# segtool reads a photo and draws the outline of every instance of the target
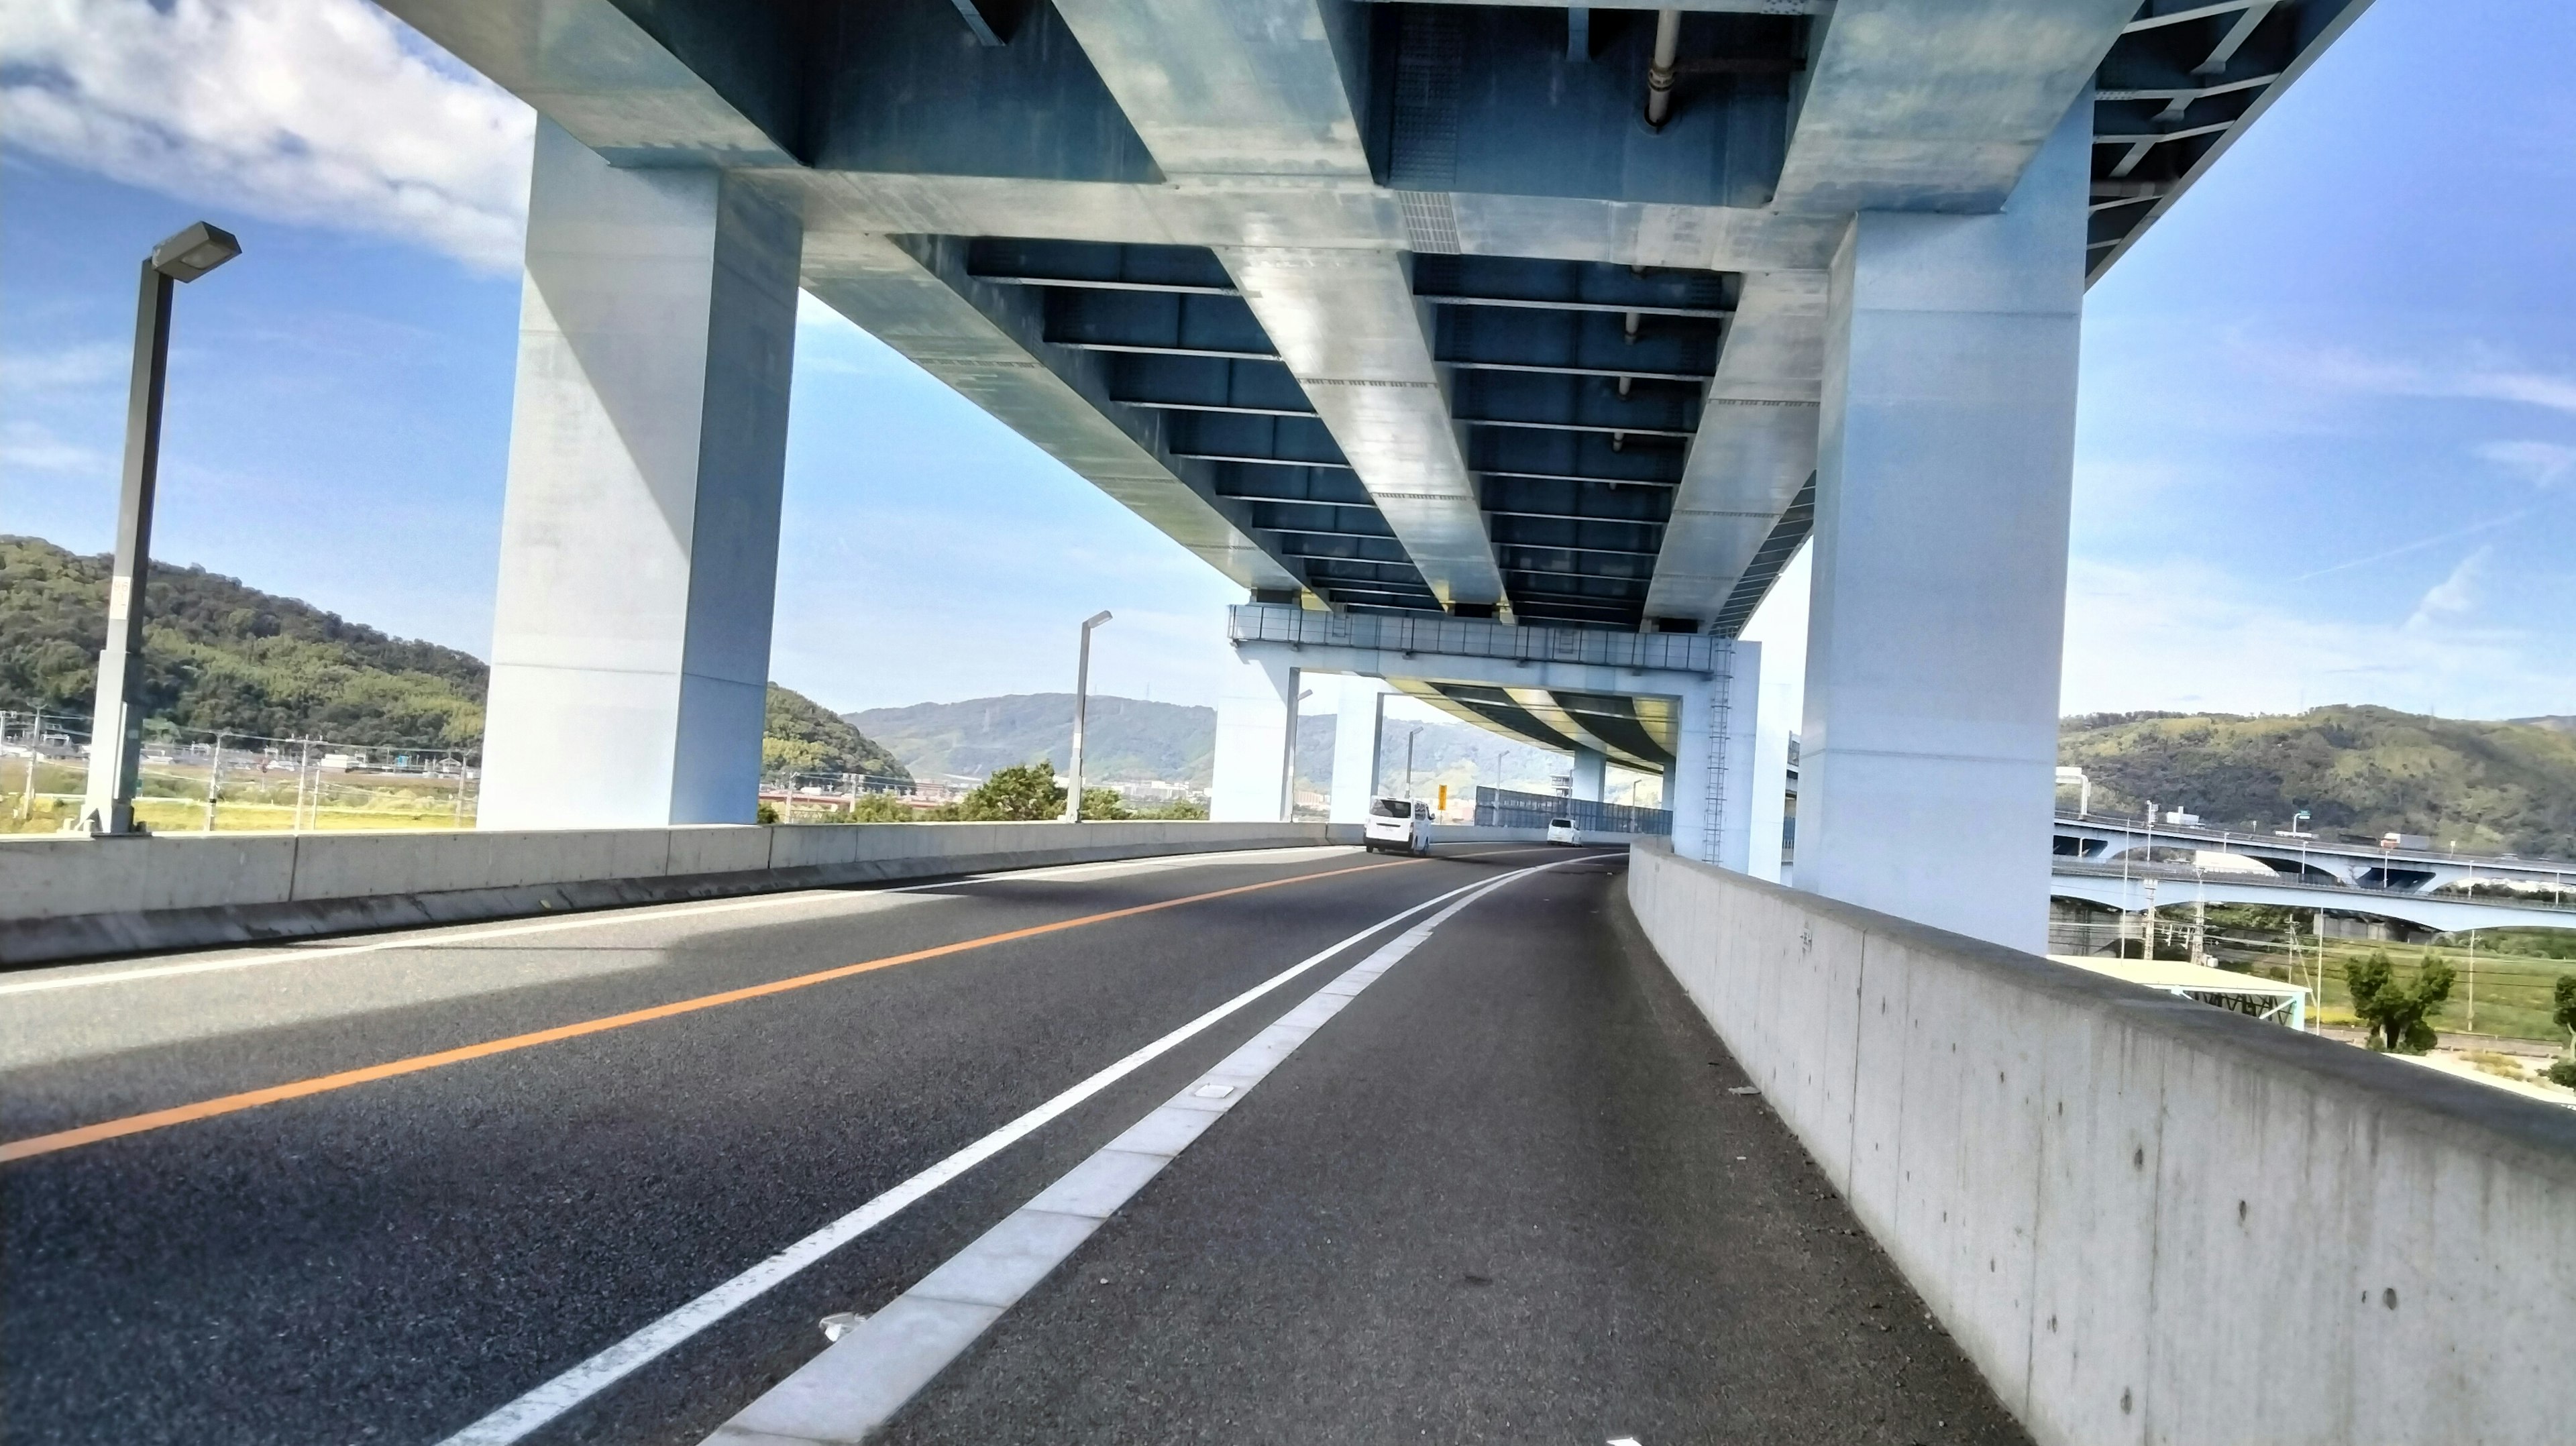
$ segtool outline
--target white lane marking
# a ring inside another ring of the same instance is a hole
[[[784,1249],[498,1409],[442,1442],[440,1446],[504,1446],[522,1439],[790,1277],[1167,1052],[1345,950],[1392,925],[1497,881],[1479,880],[1387,916],[1312,955],[1115,1062]]]
[[[444,927],[429,924],[415,931],[354,944],[288,950],[115,971],[101,971],[0,984],[0,996],[97,986],[295,962],[316,962],[394,950],[431,949],[618,924],[646,924],[798,903],[825,904],[871,901],[887,895],[929,892],[969,884],[1075,877],[1065,870],[1097,868],[1101,865],[1070,865],[1020,871],[981,873],[925,883],[854,891],[840,888],[809,889],[686,906],[648,905],[588,912],[574,917],[451,932],[421,932]],[[1115,863],[1216,860],[1235,857],[1231,850]],[[1278,861],[1276,855],[1300,850],[1244,850],[1269,857],[1246,862]]]
[[[1474,891],[1390,940],[1315,993],[874,1314],[848,1328],[819,1355],[773,1387],[707,1438],[703,1446],[822,1446],[859,1441],[887,1421],[1007,1310],[1072,1254],[1092,1233],[1359,993],[1426,942],[1440,925],[1496,889],[1554,864],[1520,869],[1473,887]]]
[[[452,933],[406,934],[361,943],[194,961],[189,963],[0,984],[0,996],[71,988],[88,987],[285,963],[322,961],[395,950],[424,950],[620,923],[642,924],[800,902],[863,901],[906,890],[886,889],[857,893],[823,890],[792,893],[675,908],[650,907],[655,911],[624,910],[587,913],[578,917]]]
[[[1607,1446],[1642,1446],[1636,1438],[1631,1437],[1611,1438],[1607,1443]]]

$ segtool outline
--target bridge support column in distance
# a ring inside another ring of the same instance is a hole
[[[1289,813],[1289,771],[1292,762],[1294,699],[1301,686],[1301,670],[1272,655],[1238,647],[1219,685],[1209,818],[1215,821],[1283,822]]]
[[[1675,697],[1677,743],[1674,760],[1664,778],[1664,806],[1672,815],[1672,844],[1676,854],[1742,872],[1747,868],[1750,821],[1754,813],[1756,716],[1761,664],[1760,646],[1738,640],[1723,648],[1719,672]]]
[[[1601,802],[1605,783],[1606,756],[1595,750],[1579,746],[1573,750],[1569,781],[1569,797],[1578,801]]]
[[[1802,758],[1797,880],[1802,888],[2033,952],[2045,945],[2092,106],[2088,90],[2033,161],[2001,213],[1983,216],[1861,212],[1844,237],[1831,271]]]
[[[1363,824],[1375,787],[1381,759],[1384,705],[1390,692],[1379,679],[1347,674],[1342,676],[1337,713],[1329,812],[1329,821],[1339,824]]]
[[[481,828],[617,827],[753,821],[757,801],[802,238],[801,220],[740,180],[710,169],[614,169],[551,120],[538,121],[491,674]]]

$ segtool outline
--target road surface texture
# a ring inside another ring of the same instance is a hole
[[[1321,848],[1110,864],[36,970],[0,976],[1,1409],[11,1443],[697,1443],[824,1351],[823,1317],[877,1312],[1385,942],[1435,916],[1414,906],[1494,880],[1288,1055],[886,1422],[887,1442],[1531,1442],[1950,1443],[2025,1439],[1755,1095],[1625,918],[1617,853],[1481,846],[1415,862]],[[1343,940],[1349,946],[1175,1043],[1167,1036]],[[1037,1124],[1013,1122],[1089,1078],[1088,1092]],[[838,1221],[801,1266],[762,1264]]]

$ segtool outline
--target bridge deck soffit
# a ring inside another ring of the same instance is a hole
[[[1303,569],[1259,540],[1247,504],[1220,495],[1209,467],[1169,456],[1156,413],[1124,407],[1114,400],[1106,370],[1094,354],[1049,344],[1027,296],[974,280],[958,245],[843,236],[807,244],[801,280],[808,291],[942,380],[1236,582],[1252,590],[1304,589]]]
[[[1659,130],[1640,116],[1654,15],[1544,3],[1391,5],[1307,0],[1051,0],[960,9],[953,0],[740,8],[707,0],[382,0],[388,8],[619,164],[752,168],[803,209],[812,286],[842,313],[899,329],[889,340],[1245,586],[1365,610],[1499,609],[1516,621],[1629,630],[1663,618],[1729,635],[1741,626],[1808,530],[1823,345],[1823,273],[1855,207],[1974,210],[1998,206],[2068,103],[2096,85],[2091,274],[2105,268],[2360,11],[2366,0],[1839,0],[1691,0],[1679,29],[1673,112]],[[1263,343],[1193,370],[1188,346],[1062,348],[1046,334],[1063,302],[1001,296],[962,264],[924,271],[964,306],[921,295],[885,258],[961,255],[994,238],[1186,249],[1215,256]],[[1459,268],[1578,267],[1530,316],[1510,296],[1445,296]],[[1697,308],[1604,310],[1583,298],[1629,270],[1705,291]],[[1643,314],[1645,337],[1603,345],[1605,323]]]

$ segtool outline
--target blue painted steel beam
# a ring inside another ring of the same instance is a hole
[[[1624,327],[1622,313],[1528,308],[1504,309],[1459,306],[1439,308],[1435,319],[1434,358],[1450,365],[1499,369],[1557,370],[1608,376],[1626,375],[1703,382],[1716,373],[1723,329],[1717,322],[1665,316],[1641,317],[1633,337]]]

